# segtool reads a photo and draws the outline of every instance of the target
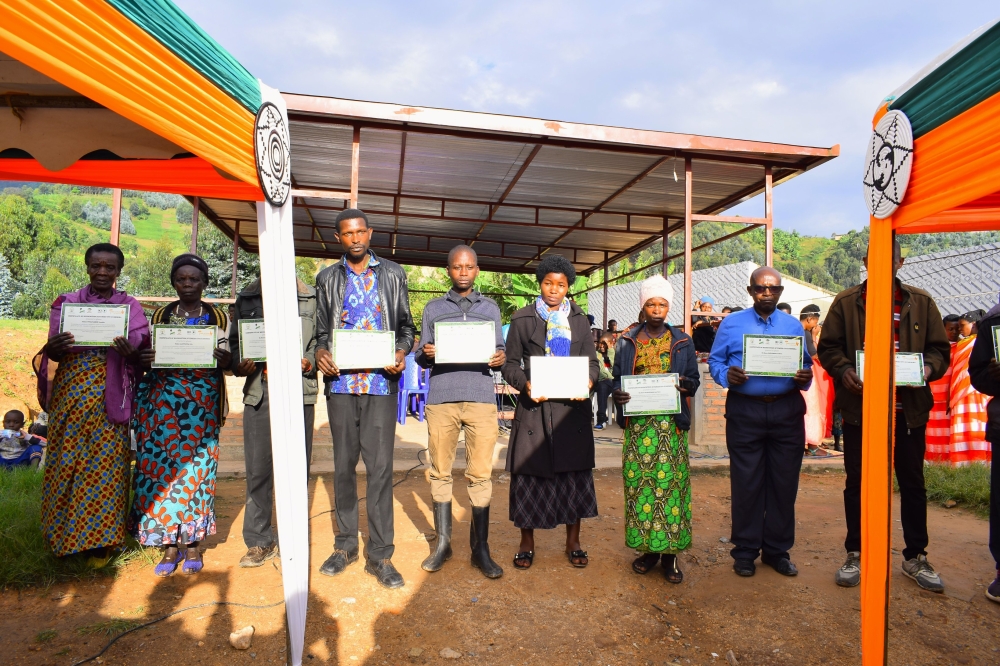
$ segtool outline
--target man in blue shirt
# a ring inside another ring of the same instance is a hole
[[[805,402],[800,391],[808,388],[812,379],[812,360],[806,349],[803,328],[799,320],[775,309],[783,290],[780,273],[771,267],[760,267],[751,274],[748,291],[754,302],[753,308],[732,313],[720,324],[708,361],[713,380],[728,391],[726,405],[726,437],[730,460],[732,531],[731,538],[735,572],[742,576],[754,576],[757,557],[783,575],[798,575],[788,553],[794,542],[794,508],[805,441]],[[743,369],[743,336],[749,334],[803,337],[802,367],[794,377],[748,376]]]

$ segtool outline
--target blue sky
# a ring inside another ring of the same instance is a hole
[[[821,236],[864,226],[868,217],[861,195],[862,159],[873,113],[882,97],[963,36],[1000,15],[997,1],[953,1],[703,2],[685,1],[607,2],[544,0],[501,2],[378,2],[336,3],[302,0],[262,1],[254,0],[174,0],[263,82],[288,92],[514,114],[562,120],[822,146],[841,144],[841,157],[775,189],[774,215],[777,227]],[[732,210],[749,216],[762,214],[760,196]]]

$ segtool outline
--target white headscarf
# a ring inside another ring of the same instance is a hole
[[[649,298],[660,297],[664,299],[670,304],[673,296],[673,290],[668,280],[661,275],[655,275],[641,282],[640,289],[640,301],[639,305],[640,309],[644,307]]]

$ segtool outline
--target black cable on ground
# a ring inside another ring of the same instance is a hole
[[[79,666],[93,661],[100,657],[115,643],[120,639],[131,633],[158,623],[171,617],[187,611],[212,606],[231,606],[254,609],[266,609],[275,607],[284,604],[283,600],[271,604],[263,605],[255,605],[224,601],[207,602],[179,609],[156,619],[150,621],[128,630],[116,636],[107,643],[101,651],[96,654],[76,662],[71,666]]]
[[[421,460],[421,455],[428,452],[427,448],[418,451],[417,456],[418,463],[414,466],[408,469],[404,474],[403,478],[396,482],[390,487],[395,488],[406,480],[410,473],[427,464]],[[319,513],[309,518],[310,521],[315,518],[335,511],[335,507],[329,510]],[[358,497],[358,502],[366,500],[366,496]]]

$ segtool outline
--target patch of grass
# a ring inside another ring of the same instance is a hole
[[[105,621],[76,628],[77,633],[84,635],[89,635],[102,634],[112,638],[118,635],[140,626],[142,622],[135,620],[113,618]]]
[[[962,507],[972,510],[981,518],[988,519],[989,515],[990,489],[990,467],[984,464],[978,463],[959,467],[954,467],[947,465],[928,465],[924,467],[925,484],[927,491],[928,501],[943,503],[949,500],[954,500]]]
[[[40,632],[36,635],[34,641],[39,644],[43,644],[49,642],[55,638],[59,633],[55,630],[51,629],[47,629]]]
[[[40,518],[42,471],[27,468],[0,471],[0,589],[25,587],[37,585],[47,586],[60,581],[85,579],[100,576],[114,576],[133,563],[143,566],[152,566],[157,560],[156,556],[132,542],[123,552],[114,556],[107,565],[99,569],[92,568],[87,555],[81,554],[58,558],[53,555],[42,533]]]

